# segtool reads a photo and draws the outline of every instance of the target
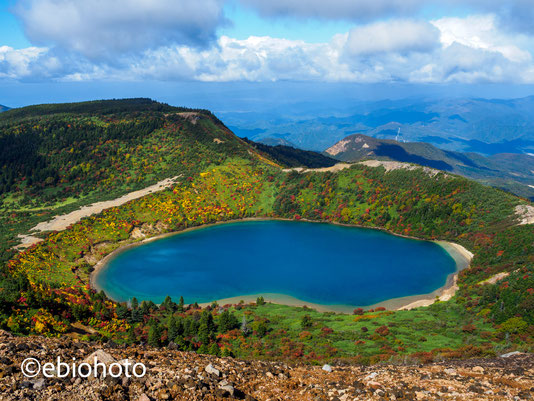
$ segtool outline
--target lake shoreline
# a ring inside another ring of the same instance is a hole
[[[445,285],[430,293],[389,299],[375,304],[360,306],[315,304],[298,299],[288,295],[272,293],[243,295],[217,300],[207,303],[201,303],[200,306],[206,306],[216,301],[221,305],[228,304],[236,304],[242,301],[247,303],[254,302],[258,296],[263,296],[266,302],[291,306],[301,307],[305,306],[323,312],[352,313],[353,308],[360,307],[367,309],[373,309],[379,307],[383,307],[389,310],[406,310],[424,306],[429,306],[437,300],[446,301],[453,297],[458,288],[457,283],[458,273],[468,267],[472,258],[473,254],[462,246],[448,241],[436,240],[428,240],[392,232],[380,227],[367,227],[358,225],[326,221],[302,219],[297,221],[316,223],[330,224],[349,227],[372,229],[382,231],[400,237],[423,241],[434,242],[444,249],[454,260],[456,265],[456,271],[448,276]],[[92,288],[98,291],[103,290],[97,284],[95,279],[98,275],[113,258],[128,249],[157,240],[212,226],[250,221],[295,221],[297,220],[287,218],[250,217],[223,221],[191,227],[178,231],[160,234],[121,246],[107,255],[93,266],[93,270],[89,276],[89,283]]]

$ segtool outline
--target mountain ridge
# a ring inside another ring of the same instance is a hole
[[[501,188],[527,198],[534,198],[534,157],[527,154],[510,154],[504,153],[485,156],[473,152],[467,153],[443,150],[424,142],[402,142],[391,139],[379,139],[362,134],[355,134],[342,139],[324,152],[330,156],[345,162],[354,162],[371,158],[413,163],[457,174],[480,181],[486,184]]]

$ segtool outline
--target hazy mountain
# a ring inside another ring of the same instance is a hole
[[[353,162],[365,159],[378,159],[414,163],[462,175],[515,193],[528,198],[534,198],[534,157],[527,154],[518,154],[502,153],[489,156],[484,156],[473,152],[467,153],[443,150],[436,147],[431,144],[419,142],[400,142],[393,140],[373,138],[365,135],[357,134],[345,138],[326,150],[326,154],[339,160]]]
[[[6,111],[10,109],[9,107],[5,106],[0,104],[0,112]]]
[[[348,135],[359,133],[382,139],[394,139],[400,134],[399,138],[408,141],[424,141],[448,150],[477,152],[489,155],[499,153],[534,153],[534,97],[504,100],[469,99],[418,100],[414,99],[377,101],[373,102],[355,102],[352,107],[345,106],[337,112],[331,111],[324,104],[322,110],[316,108],[314,112],[299,113],[299,108],[288,108],[283,112],[275,116],[263,111],[256,113],[223,113],[225,122],[240,136],[246,136],[255,141],[261,141],[268,138],[287,141],[303,149],[324,150]]]

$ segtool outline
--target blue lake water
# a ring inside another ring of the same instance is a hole
[[[285,221],[246,221],[241,222],[209,226],[156,240],[118,253],[95,277],[95,284],[115,300],[125,301],[135,296],[140,300],[151,300],[159,304],[169,294],[176,302],[182,294],[186,303],[203,302],[251,294],[272,293],[288,295],[310,303],[329,305],[344,305],[361,306],[374,304],[392,298],[429,293],[445,285],[447,276],[456,270],[455,261],[443,248],[432,242],[407,239],[376,230],[317,223]]]

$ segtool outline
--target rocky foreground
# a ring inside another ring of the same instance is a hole
[[[131,400],[138,401],[161,400],[217,400],[232,399],[255,400],[501,400],[534,400],[534,354],[517,354],[493,359],[458,361],[436,364],[403,366],[385,365],[367,367],[359,366],[316,366],[292,365],[276,362],[245,361],[201,355],[167,349],[156,349],[138,346],[126,348],[73,341],[69,338],[53,339],[38,337],[19,338],[0,331],[0,400]],[[24,377],[21,371],[21,362],[30,356],[42,362],[52,362],[59,356],[64,361],[92,359],[95,354],[102,363],[122,362],[126,359],[146,364],[147,374],[142,378],[111,377],[101,378],[45,378],[39,375],[31,379]]]

